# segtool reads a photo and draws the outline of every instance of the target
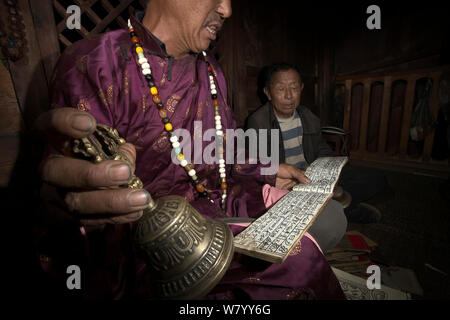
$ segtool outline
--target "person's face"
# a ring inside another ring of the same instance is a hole
[[[170,3],[171,7],[170,10],[177,23],[177,28],[176,32],[179,38],[179,42],[185,51],[199,52],[205,50],[209,47],[211,41],[216,39],[217,33],[221,28],[225,19],[231,16],[232,11],[231,6],[231,0],[172,0]]]
[[[292,69],[288,70],[275,72],[272,76],[271,82],[269,88],[264,88],[264,92],[274,107],[274,111],[277,116],[281,118],[287,118],[291,117],[295,109],[299,106],[302,92],[304,84],[300,82],[300,76],[295,70]]]

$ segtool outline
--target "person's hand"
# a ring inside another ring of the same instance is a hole
[[[299,183],[306,184],[311,182],[309,178],[305,175],[303,171],[291,165],[285,163],[279,164],[279,169],[277,173],[276,182],[275,187],[279,189],[290,190],[292,189],[292,187]]]
[[[96,120],[89,113],[70,108],[61,108],[49,111],[41,115],[36,122],[36,128],[46,136],[51,149],[50,155],[43,161],[40,167],[40,173],[44,183],[41,194],[48,195],[50,190],[56,188],[59,194],[65,194],[63,199],[67,209],[72,215],[77,217],[84,226],[97,226],[109,223],[116,224],[132,222],[142,217],[142,210],[146,208],[150,200],[150,196],[146,190],[138,189],[118,188],[127,183],[134,171],[136,152],[134,146],[128,143],[121,146],[121,150],[131,162],[127,163],[120,161],[108,160],[95,164],[88,161],[65,156],[67,148],[70,144],[70,139],[86,137],[94,131],[96,126]]]

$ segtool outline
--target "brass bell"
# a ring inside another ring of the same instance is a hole
[[[166,196],[155,201],[151,200],[141,219],[136,222],[134,237],[134,241],[138,254],[143,258],[151,272],[152,294],[149,298],[162,299],[199,299],[207,295],[222,278],[228,268],[234,254],[233,237],[232,232],[225,222],[205,218],[183,198],[179,196]],[[74,140],[73,151],[77,156],[97,162],[114,159],[128,161],[124,154],[119,151],[119,146],[125,143],[116,130],[98,123],[96,131],[90,137]],[[133,188],[143,188],[142,182],[135,175],[126,187]]]

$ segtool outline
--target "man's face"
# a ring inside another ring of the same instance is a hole
[[[169,5],[171,14],[176,22],[176,33],[179,38],[179,45],[185,50],[195,52],[199,52],[208,48],[211,41],[216,39],[217,32],[221,29],[224,19],[229,18],[232,12],[231,5],[231,0],[171,0]]]
[[[280,118],[287,118],[291,117],[295,109],[299,106],[302,92],[304,84],[300,82],[300,76],[295,70],[291,69],[288,70],[275,72],[272,76],[271,82],[269,88],[264,88],[264,91],[267,97],[272,103],[276,115]]]

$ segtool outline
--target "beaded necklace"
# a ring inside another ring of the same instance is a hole
[[[205,188],[200,182],[195,170],[187,161],[182,153],[178,138],[173,132],[173,127],[168,117],[165,109],[158,92],[151,70],[150,65],[145,55],[139,40],[129,19],[128,24],[131,40],[135,48],[140,66],[149,86],[152,99],[158,110],[166,131],[168,133],[170,141],[180,164],[191,178],[199,194],[213,202]],[[219,170],[222,194],[221,206],[224,211],[225,209],[227,194],[226,174],[223,147],[223,133],[220,113],[215,80],[213,73],[213,69],[207,59],[206,51],[202,51],[203,58],[207,66],[210,83],[210,88],[211,96],[215,111],[215,118],[216,140],[218,142]]]

